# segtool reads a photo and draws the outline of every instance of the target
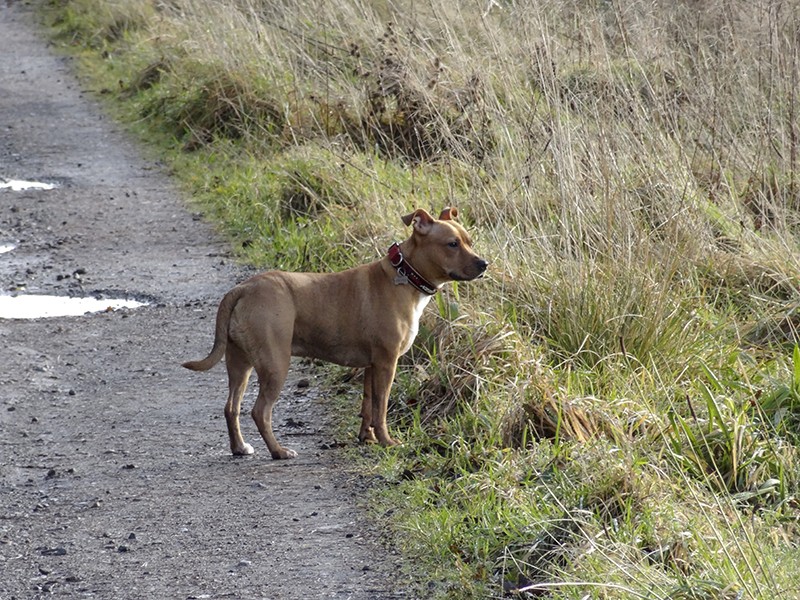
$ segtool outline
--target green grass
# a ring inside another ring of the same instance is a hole
[[[308,270],[339,269],[373,259],[405,233],[398,217],[416,207],[456,206],[491,266],[487,279],[448,288],[426,312],[416,345],[400,365],[391,408],[391,427],[406,444],[398,449],[359,448],[351,452],[355,467],[378,476],[369,502],[415,570],[419,597],[506,597],[695,599],[794,598],[800,593],[798,534],[800,363],[797,308],[800,297],[800,215],[798,169],[798,3],[592,2],[481,3],[345,2],[312,3],[241,0],[114,1],[60,0],[47,6],[56,41],[74,53],[120,117],[160,151],[206,215],[220,225],[243,260],[263,267]]]

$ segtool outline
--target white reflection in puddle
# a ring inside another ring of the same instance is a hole
[[[85,298],[41,295],[32,295],[22,294],[16,296],[0,295],[0,319],[31,319],[44,317],[79,316],[93,312],[104,312],[116,310],[120,308],[136,308],[147,305],[146,303],[133,300]]]
[[[4,244],[0,243],[0,254],[6,253],[12,251],[17,246],[14,244]]]
[[[0,177],[0,189],[10,189],[13,191],[21,191],[33,189],[44,190],[51,190],[58,186],[55,184],[39,182],[19,180],[8,180]]]

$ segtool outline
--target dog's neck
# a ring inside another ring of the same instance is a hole
[[[399,244],[395,242],[389,249],[387,255],[392,266],[397,271],[397,275],[394,280],[395,285],[409,284],[422,293],[432,297],[439,289],[426,279],[407,261],[402,252]]]

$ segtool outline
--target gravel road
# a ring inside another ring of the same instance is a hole
[[[301,454],[295,461],[272,461],[250,418],[242,419],[246,437],[258,450],[254,457],[234,458],[229,453],[223,416],[226,382],[224,367],[201,375],[181,369],[181,361],[204,357],[210,347],[216,304],[224,292],[249,273],[235,263],[213,228],[194,215],[166,172],[119,130],[71,74],[69,60],[53,52],[37,27],[32,2],[0,2],[0,183],[23,180],[57,184],[53,190],[0,188],[0,293],[126,298],[148,301],[148,306],[69,317],[0,320],[0,599],[49,597],[100,598],[386,599],[410,597],[403,589],[399,558],[380,544],[375,530],[361,511],[362,488],[337,452],[319,384],[312,367],[296,366],[276,410],[277,434]],[[253,400],[252,389],[245,400],[246,411]]]

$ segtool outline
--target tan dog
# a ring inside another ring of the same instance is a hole
[[[293,458],[297,453],[280,445],[272,432],[272,412],[288,373],[291,356],[313,357],[345,366],[365,368],[359,439],[363,442],[376,441],[386,446],[397,444],[389,435],[386,419],[389,394],[399,357],[409,349],[417,333],[421,314],[433,294],[445,283],[452,280],[471,280],[483,274],[489,264],[473,252],[471,239],[464,228],[454,221],[458,210],[448,207],[437,220],[421,208],[401,219],[413,228],[412,235],[400,244],[393,244],[387,256],[375,262],[338,273],[292,273],[272,271],[256,275],[232,289],[222,300],[218,310],[213,348],[205,359],[182,364],[188,369],[204,371],[209,369],[225,355],[229,381],[229,391],[225,411],[232,453],[238,455],[253,454],[253,447],[244,441],[238,424],[241,402],[251,371],[255,368],[259,383],[259,392],[251,414],[274,459]]]

